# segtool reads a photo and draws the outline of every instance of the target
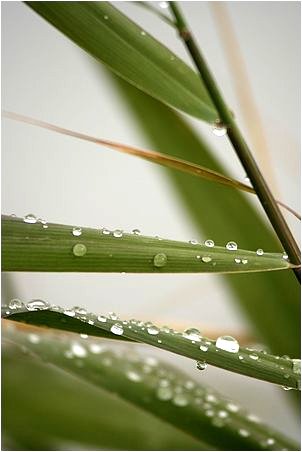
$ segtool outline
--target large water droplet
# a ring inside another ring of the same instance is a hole
[[[237,250],[238,247],[236,242],[232,241],[231,241],[226,244],[226,248],[231,251]]]
[[[24,307],[24,303],[21,300],[17,299],[13,299],[9,302],[8,307],[13,310],[16,309],[22,309],[20,308]]]
[[[81,358],[85,357],[87,356],[87,352],[86,350],[81,344],[77,343],[73,343],[71,347],[71,350],[74,356]]]
[[[217,338],[216,343],[216,347],[225,351],[233,353],[237,353],[239,350],[239,345],[238,341],[234,338],[230,336],[221,336]]]
[[[212,131],[215,136],[221,137],[225,135],[226,135],[227,129],[225,125],[219,120],[216,120],[214,124],[213,123]]]
[[[25,223],[34,224],[37,222],[37,219],[35,215],[31,214],[27,214],[24,218],[24,221]]]
[[[256,253],[258,256],[262,256],[264,253],[263,249],[257,249]]]
[[[214,241],[210,239],[206,240],[204,244],[206,245],[204,246],[210,247],[214,247],[215,245]]]
[[[153,261],[155,267],[161,267],[165,266],[167,262],[167,258],[166,254],[162,253],[159,253],[154,256]]]
[[[79,227],[73,227],[72,231],[72,235],[75,236],[80,236],[82,233],[82,229]]]
[[[189,328],[184,331],[182,335],[187,339],[194,341],[200,342],[201,341],[201,337],[200,332],[198,329],[194,328]]]
[[[117,229],[113,231],[113,236],[117,238],[121,238],[123,235],[123,231],[119,229]]]
[[[111,326],[110,330],[113,334],[118,335],[122,335],[124,331],[123,332],[123,328],[121,324],[115,324]]]
[[[147,330],[148,334],[153,335],[158,335],[160,331],[161,330],[157,327],[153,325],[149,325],[151,326],[147,327]]]
[[[27,303],[26,306],[27,310],[32,311],[41,310],[45,310],[49,309],[50,305],[46,301],[38,299],[34,299]]]
[[[204,361],[197,361],[196,364],[197,369],[202,371],[206,369],[207,367],[207,363]]]
[[[73,254],[78,257],[81,257],[85,255],[87,251],[87,249],[85,245],[80,243],[77,243],[73,248]]]

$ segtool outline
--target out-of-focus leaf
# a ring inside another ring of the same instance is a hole
[[[231,191],[223,187],[171,170],[166,170],[192,220],[200,231],[201,236],[211,237],[215,242],[221,243],[233,240],[243,248],[252,249],[281,250],[280,245],[272,229],[265,222],[243,194],[237,191]],[[300,357],[300,288],[292,272],[279,272],[274,274],[232,275],[224,277],[232,291],[234,298],[249,319],[260,341],[265,341],[276,355],[291,354]],[[218,162],[208,144],[194,132],[190,126],[177,114],[165,106],[120,80],[115,79],[117,87],[131,109],[135,119],[145,133],[152,147],[163,153],[187,160],[227,175],[227,173]]]
[[[199,76],[174,54],[119,11],[108,2],[65,2],[33,1],[35,2],[25,2],[34,10],[63,33],[94,57],[105,64],[118,75],[140,89],[163,102],[208,122],[212,122],[218,117],[215,109]]]
[[[103,390],[108,391],[172,425],[180,430],[213,447],[225,450],[279,450],[283,448],[298,449],[298,446],[277,432],[258,422],[237,406],[224,399],[217,393],[189,380],[187,376],[173,367],[146,356],[142,358],[135,352],[125,349],[119,349],[107,348],[96,343],[76,338],[60,337],[44,333],[40,334],[16,331],[4,334],[7,340],[47,362]]]

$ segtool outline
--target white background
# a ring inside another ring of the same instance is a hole
[[[32,212],[49,221],[82,226],[130,229],[138,228],[146,235],[157,235],[180,240],[201,239],[180,205],[162,170],[151,164],[74,139],[3,119],[2,129],[2,212],[19,216]],[[97,68],[94,60],[48,24],[21,2],[2,2],[2,108],[55,123],[61,126],[104,138],[148,148],[148,144],[104,70]],[[238,313],[221,278],[207,275],[157,275],[33,274],[26,273],[4,275],[6,295],[23,299],[39,298],[64,306],[83,305],[95,312],[115,311],[122,317],[156,321],[160,324],[196,326],[203,330],[225,329],[235,335],[248,330],[247,323]],[[242,49],[252,85],[254,95],[264,123],[280,199],[299,210],[300,82],[300,8],[299,2],[226,2]],[[294,437],[299,435],[294,415],[286,401],[288,394],[267,384],[209,367],[203,374],[194,371],[193,362],[159,352],[163,356],[187,368],[193,378],[207,382],[263,417],[267,422]],[[183,9],[228,100],[240,121],[240,112],[208,2],[184,2]],[[190,60],[174,32],[170,27],[144,9],[129,2],[114,2],[116,6],[190,64]],[[195,128],[204,134],[217,150],[217,154],[234,176],[242,180],[245,175],[225,138],[214,137],[209,126],[188,118]],[[287,215],[295,235],[299,233],[299,223]],[[248,137],[248,126],[241,121],[241,126]]]

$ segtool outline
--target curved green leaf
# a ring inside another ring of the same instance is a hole
[[[250,415],[236,405],[224,399],[217,393],[196,383],[189,380],[185,374],[151,357],[142,358],[136,353],[131,350],[109,349],[97,343],[75,338],[59,337],[49,334],[38,334],[16,331],[6,334],[7,339],[44,360],[100,388],[107,390],[162,419],[198,439],[222,450],[279,450],[285,448],[298,449],[297,445],[280,434],[259,423],[256,418]]]
[[[88,228],[78,228],[79,232],[74,232],[75,227],[50,223],[46,225],[38,221],[34,217],[27,222],[19,217],[2,216],[2,270],[7,271],[89,272],[120,272],[143,273],[234,273],[257,272],[289,269],[292,265],[279,253],[264,253],[260,255],[253,251],[239,250],[230,250],[225,247],[214,246],[214,242],[208,240],[202,245],[192,241],[188,243],[143,236],[136,233],[125,233],[120,230],[110,231],[105,228],[100,230]]]
[[[300,389],[300,379],[299,360],[292,360],[273,356],[266,353],[247,348],[241,348],[236,351],[231,352],[216,346],[216,342],[200,335],[195,332],[194,334],[187,332],[181,333],[167,327],[160,328],[149,322],[119,320],[116,315],[98,316],[80,308],[64,309],[57,306],[51,307],[47,304],[41,309],[32,309],[29,304],[13,309],[6,306],[2,308],[3,316],[8,319],[39,326],[55,328],[63,330],[113,339],[124,339],[147,344],[199,361],[207,363],[227,370],[291,388]]]
[[[38,2],[26,2],[29,6],[91,55],[105,64],[118,75],[143,91],[163,102],[205,121],[212,122],[217,118],[217,114],[203,85],[198,75],[173,53],[107,2]]]

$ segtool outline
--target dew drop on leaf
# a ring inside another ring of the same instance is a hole
[[[236,250],[237,250],[238,247],[236,242],[232,241],[231,241],[226,244],[226,248],[231,251]]]
[[[238,341],[234,338],[230,336],[221,336],[219,337],[218,337],[215,344],[217,348],[232,353],[237,353],[239,350],[239,345]]]
[[[41,310],[45,310],[49,309],[50,305],[46,301],[38,299],[34,299],[27,303],[26,306],[27,310],[32,311]]]
[[[124,331],[123,332],[123,328],[121,324],[115,324],[111,326],[110,330],[113,334],[118,335],[122,335]]]
[[[206,245],[204,246],[210,247],[214,247],[215,245],[214,241],[210,239],[206,240],[204,244]]]
[[[257,249],[256,253],[258,256],[262,256],[264,253],[263,249]]]
[[[159,328],[153,325],[150,325],[147,329],[148,334],[153,335],[158,335],[160,331]]]
[[[195,328],[189,328],[184,331],[182,335],[187,339],[194,341],[200,342],[201,340],[201,335],[199,330]]]
[[[25,219],[23,219],[25,223],[34,224],[37,222],[37,219],[35,215],[31,214],[27,214],[24,218]]]
[[[13,299],[9,302],[8,307],[13,310],[16,309],[22,309],[20,308],[24,307],[24,303],[21,300],[17,299]]]
[[[85,245],[80,243],[77,243],[73,248],[73,254],[78,257],[81,257],[85,255],[87,251],[87,249]]]
[[[225,135],[226,135],[227,129],[223,123],[219,120],[216,120],[214,124],[213,123],[212,131],[215,136],[221,137]]]
[[[155,255],[153,259],[153,263],[155,267],[163,267],[165,266],[167,262],[167,258],[166,254],[162,253],[159,253]]]
[[[82,233],[82,229],[79,227],[73,227],[72,231],[72,235],[75,236],[80,236]]]
[[[206,369],[207,367],[207,363],[204,361],[197,361],[196,364],[197,369],[202,371]]]

